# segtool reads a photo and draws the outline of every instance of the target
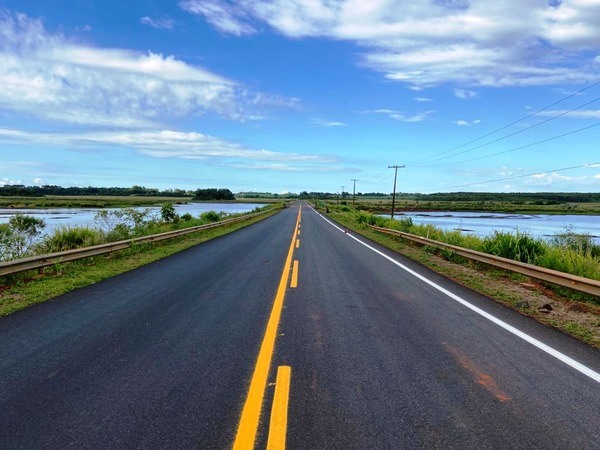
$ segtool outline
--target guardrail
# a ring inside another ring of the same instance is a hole
[[[46,267],[60,263],[73,261],[95,256],[107,254],[128,248],[137,244],[156,242],[181,236],[199,231],[205,230],[240,221],[246,220],[269,212],[271,210],[237,217],[213,223],[147,236],[104,244],[76,249],[48,254],[29,257],[11,261],[0,262],[0,276],[8,275],[35,269],[42,270]]]
[[[375,226],[369,224],[368,227],[377,231],[387,234],[399,236],[405,239],[425,245],[435,246],[447,250],[449,250],[463,257],[527,276],[537,280],[551,283],[596,296],[600,297],[600,281],[569,274],[562,272],[525,263],[476,251],[429,239],[403,232]]]

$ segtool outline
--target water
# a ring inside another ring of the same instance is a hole
[[[576,233],[592,235],[596,243],[600,243],[600,216],[582,215],[542,215],[460,212],[407,212],[394,214],[396,219],[410,217],[414,224],[431,224],[446,230],[458,230],[464,233],[468,233],[483,237],[493,234],[494,230],[514,233],[518,232],[541,238],[547,238],[565,232],[567,228]]]
[[[0,223],[5,223],[9,221],[10,217],[18,213],[42,219],[46,222],[44,233],[51,234],[57,226],[67,226],[71,227],[78,226],[95,226],[94,218],[99,211],[114,211],[120,208],[54,208],[50,209],[0,209]],[[201,213],[209,211],[223,212],[228,214],[249,212],[258,207],[264,206],[264,204],[250,203],[187,203],[189,204],[174,205],[176,212],[180,215],[188,213],[197,218]],[[151,210],[151,213],[160,217],[160,212],[161,206],[155,207],[136,207],[135,209],[142,211],[146,209]]]

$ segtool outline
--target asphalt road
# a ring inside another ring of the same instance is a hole
[[[289,449],[522,448],[600,448],[600,352],[522,316],[369,242],[371,249],[303,205],[300,217],[294,206],[265,221],[136,270],[0,319],[0,449],[127,448],[229,448],[238,443],[240,417],[251,402],[247,398],[250,386],[256,385],[264,398],[256,434],[256,448],[264,448],[273,423],[270,414],[278,367],[291,367],[287,422],[283,429]],[[267,357],[267,384],[261,388],[255,367],[260,349]],[[269,319],[275,322],[274,349],[269,350],[265,333]],[[283,290],[281,317],[276,312],[281,283]]]

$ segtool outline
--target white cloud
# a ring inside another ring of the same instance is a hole
[[[455,124],[459,126],[470,126],[475,125],[481,123],[481,120],[477,119],[475,120],[470,121],[464,120],[459,120],[452,122]]]
[[[233,120],[251,120],[262,117],[266,108],[294,106],[298,100],[252,92],[233,81],[200,67],[191,65],[174,57],[150,52],[145,54],[123,49],[98,48],[74,42],[62,35],[48,33],[40,20],[33,19],[21,14],[12,15],[0,14],[0,104],[0,108],[46,120],[75,124],[127,127],[153,127],[175,117],[213,113]]]
[[[413,114],[406,114],[400,111],[388,109],[376,109],[378,110],[363,111],[363,113],[368,114],[381,114],[386,115],[390,118],[401,122],[412,123],[421,122],[425,120],[437,111],[430,110]]]
[[[206,20],[216,28],[224,33],[231,34],[238,36],[253,34],[257,31],[252,26],[244,22],[246,15],[243,9],[238,9],[233,6],[221,1],[216,1],[206,0],[200,1],[186,0],[179,3],[181,8],[190,13],[203,16]]]
[[[35,185],[39,185],[40,186],[45,184],[45,180],[43,178],[37,177],[33,180],[33,184]]]
[[[234,3],[223,0],[185,0],[180,4],[186,11],[201,16],[222,32],[240,35],[258,32],[260,23],[281,34],[292,38],[321,37],[354,42],[364,49],[363,64],[384,74],[386,78],[403,82],[414,88],[422,88],[448,82],[477,86],[524,86],[588,82],[596,79],[597,75],[592,69],[600,48],[600,10],[597,0],[572,0],[568,2],[523,0],[514,5],[486,0],[444,0],[414,2],[347,0],[246,0]]]
[[[20,181],[22,180],[13,180],[8,178],[4,178],[0,180],[0,186],[15,185],[17,185],[24,184]]]
[[[282,162],[299,165],[308,164],[320,164],[327,165],[338,162],[336,157],[311,154],[288,153],[265,150],[257,150],[217,137],[195,132],[183,132],[170,130],[154,131],[127,131],[64,133],[59,134],[51,133],[34,133],[11,129],[0,128],[0,142],[21,143],[34,143],[52,146],[75,146],[79,148],[95,148],[106,146],[128,148],[136,151],[141,154],[155,158],[169,158],[195,160],[209,160],[250,161],[261,161],[273,163]]]
[[[471,90],[458,89],[454,89],[454,94],[457,98],[462,99],[469,99],[478,98],[479,96],[480,95],[476,92]]]
[[[432,102],[433,100],[434,99],[422,97],[417,97],[413,99],[418,102]]]
[[[546,110],[538,113],[535,115],[552,117],[562,115],[563,117],[578,118],[583,118],[600,119],[600,110],[576,110],[572,111],[566,110]]]
[[[340,127],[347,126],[349,125],[345,123],[340,121],[329,121],[321,119],[313,119],[312,122],[315,125],[325,127]]]
[[[145,16],[140,19],[141,24],[150,26],[154,28],[172,30],[175,24],[174,20],[168,17],[164,17],[157,19],[153,19],[148,16]]]

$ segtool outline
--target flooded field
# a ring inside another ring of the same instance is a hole
[[[12,215],[19,213],[39,218],[44,220],[46,224],[45,233],[51,233],[58,225],[73,226],[94,226],[94,218],[99,211],[111,211],[117,209],[105,208],[101,209],[95,208],[53,208],[51,209],[0,209],[0,223],[6,223]],[[201,213],[209,211],[221,212],[230,214],[248,212],[258,207],[264,206],[263,204],[253,203],[187,203],[189,204],[174,205],[177,213],[180,215],[188,213],[197,218]],[[139,207],[138,210],[143,210],[148,209],[157,215],[160,215],[160,207],[148,207],[150,208]]]
[[[583,234],[588,234],[594,237],[596,242],[600,242],[600,216],[594,215],[538,215],[462,212],[406,212],[402,214],[396,214],[395,218],[400,219],[404,217],[410,217],[415,224],[431,224],[446,230],[459,230],[465,233],[470,233],[482,237],[492,234],[495,230],[515,233],[517,231],[537,237],[547,238],[560,233],[564,233],[568,229],[573,232]]]

